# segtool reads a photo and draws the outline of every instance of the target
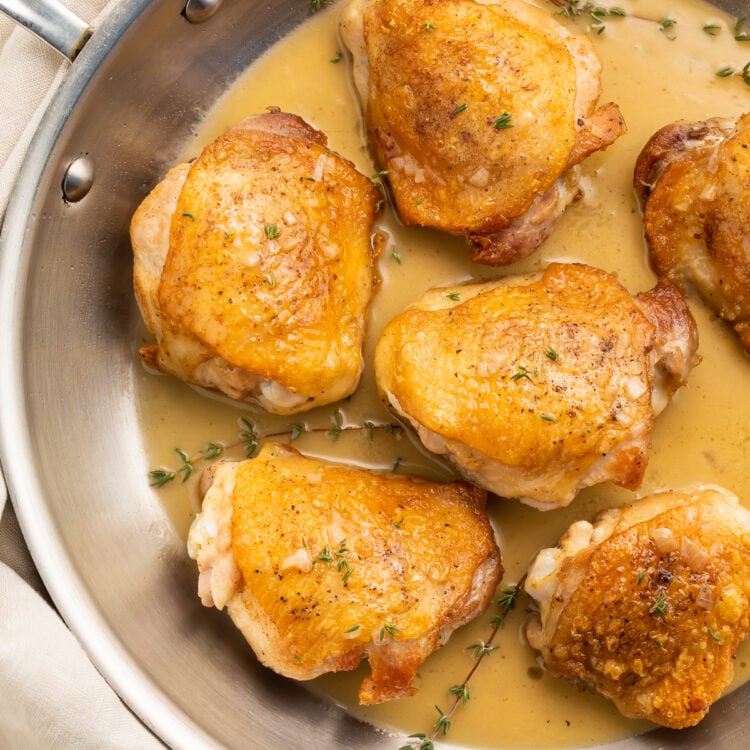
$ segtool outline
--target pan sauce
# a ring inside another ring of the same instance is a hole
[[[655,129],[678,118],[699,119],[716,115],[732,116],[750,109],[750,90],[739,77],[718,78],[714,71],[729,65],[741,69],[750,56],[750,50],[731,39],[734,20],[698,0],[636,0],[618,3],[629,15],[641,12],[654,21],[609,17],[604,34],[593,36],[604,62],[602,102],[617,101],[630,131],[603,154],[596,154],[583,164],[585,198],[568,210],[550,239],[532,257],[502,270],[470,264],[465,242],[427,230],[403,228],[388,209],[377,227],[389,238],[378,262],[383,284],[371,309],[367,356],[389,319],[430,287],[535,270],[554,260],[580,260],[614,272],[633,294],[654,285],[645,250],[639,211],[631,186],[633,165],[640,148]],[[637,496],[609,485],[586,489],[568,508],[542,513],[516,503],[491,498],[489,507],[503,553],[507,584],[517,581],[538,548],[551,545],[575,518],[590,518],[599,510],[660,489],[714,481],[737,493],[750,506],[745,480],[750,466],[750,399],[744,398],[750,363],[727,327],[691,298],[691,308],[698,322],[703,361],[655,424],[648,472]],[[309,430],[293,443],[303,452],[377,468],[387,468],[447,480],[455,476],[452,470],[416,446],[405,433],[393,435],[383,428],[347,430],[358,425],[395,423],[376,398],[372,372],[367,369],[357,392],[348,402],[294,417],[275,417],[190,388],[171,379],[146,373],[136,365],[149,467],[180,465],[173,451],[178,447],[194,455],[210,442],[235,442],[241,415],[253,421],[260,434],[289,433],[291,422]],[[486,659],[471,682],[471,701],[456,713],[448,739],[461,744],[511,747],[584,746],[602,743],[643,731],[650,725],[623,719],[605,699],[585,694],[540,672],[533,652],[519,640],[527,600],[523,599],[494,644],[501,647]],[[273,105],[298,114],[328,134],[330,147],[351,159],[367,175],[376,171],[366,153],[346,59],[335,62],[342,47],[336,38],[337,7],[319,13],[257,61],[216,106],[186,156],[195,156],[202,145],[239,120]],[[446,712],[452,702],[447,688],[462,681],[474,661],[467,646],[489,637],[491,611],[455,634],[446,648],[430,657],[421,669],[416,697],[366,710],[353,705],[361,672],[323,677],[309,687],[332,697],[369,722],[409,732],[429,732],[437,716],[435,704]],[[178,534],[184,539],[198,503],[193,479],[187,486],[174,482],[159,491]],[[736,661],[736,685],[750,678],[750,646],[744,644]],[[722,24],[715,38],[702,30],[706,23]],[[338,409],[342,432],[329,435]],[[659,21],[668,17],[678,22],[660,32]],[[582,30],[587,20],[583,15],[575,25]],[[228,453],[241,458],[240,447]]]

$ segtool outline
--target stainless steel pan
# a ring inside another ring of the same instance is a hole
[[[126,231],[134,207],[180,153],[206,111],[245,66],[309,14],[308,0],[225,0],[218,8],[208,0],[191,0],[187,15],[180,0],[124,0],[94,33],[70,15],[47,24],[45,11],[36,13],[35,29],[75,62],[36,135],[17,184],[0,236],[0,457],[14,504],[36,564],[58,608],[102,672],[132,709],[169,745],[182,748],[396,748],[398,743],[259,666],[226,617],[203,610],[195,594],[196,574],[155,495],[143,488],[147,467],[136,415],[132,366],[138,316],[131,289],[131,253]],[[750,729],[750,688],[723,699],[697,729],[676,733],[660,730],[611,748],[736,748],[745,746]],[[31,1],[3,0],[0,7],[22,17]],[[748,12],[747,0],[715,3],[737,16]]]

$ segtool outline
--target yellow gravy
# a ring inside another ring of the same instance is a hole
[[[567,211],[551,238],[531,258],[501,270],[470,264],[465,241],[429,231],[401,226],[389,208],[377,224],[388,240],[377,263],[383,284],[371,308],[367,356],[389,319],[430,287],[538,269],[553,260],[578,260],[612,271],[633,294],[651,287],[655,281],[647,260],[639,209],[631,185],[634,160],[652,132],[673,120],[735,115],[750,109],[750,89],[739,76],[719,77],[715,72],[729,66],[740,70],[750,58],[750,47],[733,41],[733,20],[699,0],[632,0],[617,3],[627,16],[605,18],[604,32],[590,31],[604,63],[602,102],[617,101],[628,125],[628,133],[607,150],[584,162],[584,198]],[[706,311],[699,300],[689,300],[698,323],[703,361],[655,424],[648,472],[637,495],[606,485],[585,490],[568,508],[542,513],[513,502],[491,498],[489,510],[502,548],[507,585],[517,582],[537,549],[552,545],[573,520],[592,517],[600,508],[625,502],[657,490],[699,482],[719,483],[738,494],[750,507],[745,481],[750,469],[750,400],[745,396],[750,362],[727,327]],[[395,422],[377,399],[371,370],[367,369],[357,392],[346,402],[294,417],[271,417],[250,406],[201,392],[167,378],[136,370],[149,466],[179,466],[176,447],[195,455],[210,442],[235,443],[244,416],[264,435],[277,434],[286,441],[304,429],[293,444],[303,452],[369,467],[391,469],[447,480],[456,477],[450,468],[418,447],[407,434],[380,426]],[[527,601],[523,598],[494,643],[500,647],[486,658],[470,683],[471,700],[455,714],[448,739],[461,745],[503,747],[587,747],[645,731],[650,725],[621,718],[611,704],[542,673],[532,650],[521,641]],[[335,30],[340,3],[320,12],[257,60],[212,111],[185,157],[195,156],[203,145],[240,119],[274,105],[298,114],[328,135],[330,147],[348,157],[367,175],[375,171],[365,147],[348,64]],[[313,682],[310,689],[329,695],[372,724],[406,733],[429,732],[438,716],[435,706],[447,711],[452,701],[447,689],[463,680],[475,660],[468,646],[490,637],[493,610],[454,634],[448,646],[430,657],[420,670],[417,696],[370,709],[356,706],[356,689],[366,666],[352,674],[329,675]],[[174,528],[184,540],[198,504],[193,480],[187,486],[174,482],[159,490]],[[741,648],[736,661],[736,685],[750,678],[750,648]],[[593,20],[585,15],[565,22],[583,31]],[[705,25],[719,26],[714,36],[703,30]],[[228,452],[241,458],[240,446]],[[367,421],[377,427],[360,429]]]

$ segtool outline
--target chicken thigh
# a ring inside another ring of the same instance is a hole
[[[469,238],[474,260],[495,265],[507,264],[529,254],[547,237],[566,206],[578,195],[579,163],[592,152],[605,148],[626,131],[618,106],[611,103],[596,109],[600,93],[601,60],[588,37],[571,34],[548,13],[519,0],[353,0],[344,9],[340,23],[343,40],[353,55],[355,84],[362,104],[371,150],[387,175],[399,215],[405,224],[431,227]]]
[[[705,486],[690,490],[662,492],[620,509],[605,511],[591,524],[582,520],[573,524],[555,548],[541,551],[529,569],[525,590],[540,603],[538,616],[527,628],[528,643],[540,650],[549,672],[604,694],[626,716],[644,718],[675,729],[698,724],[732,679],[734,651],[750,629],[750,514],[731,493],[721,488]]]
[[[614,277],[588,265],[555,263],[541,273],[478,284],[431,290],[388,324],[375,350],[376,383],[383,400],[415,429],[426,449],[448,457],[467,479],[499,495],[545,509],[567,505],[581,488],[607,481],[632,489],[639,485],[645,472],[653,418],[682,384],[696,361],[697,335],[694,321],[676,289],[666,282],[633,299]]]
[[[363,366],[362,350],[367,308],[375,287],[374,248],[370,235],[379,195],[369,179],[358,173],[351,163],[326,148],[326,137],[298,117],[275,110],[243,121],[208,145],[193,163],[176,166],[142,203],[132,219],[131,236],[135,256],[134,285],[142,316],[157,342],[139,352],[147,365],[195,384],[219,390],[234,399],[253,398],[270,412],[288,414],[346,398],[356,388]]]
[[[453,630],[487,608],[502,573],[500,554],[484,507],[487,493],[464,483],[440,484],[330,464],[305,457],[288,446],[267,441],[256,458],[238,463],[223,462],[214,468],[200,514],[196,517],[189,535],[189,551],[200,569],[199,593],[205,606],[225,607],[263,664],[292,679],[309,680],[326,672],[354,669],[366,655],[372,672],[361,684],[359,701],[367,705],[410,695],[416,671],[430,653],[446,642]]]
[[[637,160],[634,179],[636,188],[645,202],[644,221],[652,265],[659,275],[668,278],[686,294],[693,288],[712,311],[732,325],[746,351],[750,353],[750,112],[735,121],[717,118],[701,122],[677,122],[662,128],[648,142]]]

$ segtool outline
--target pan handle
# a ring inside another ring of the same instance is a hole
[[[92,28],[57,0],[0,0],[0,11],[33,33],[70,61],[73,61],[93,32]]]

